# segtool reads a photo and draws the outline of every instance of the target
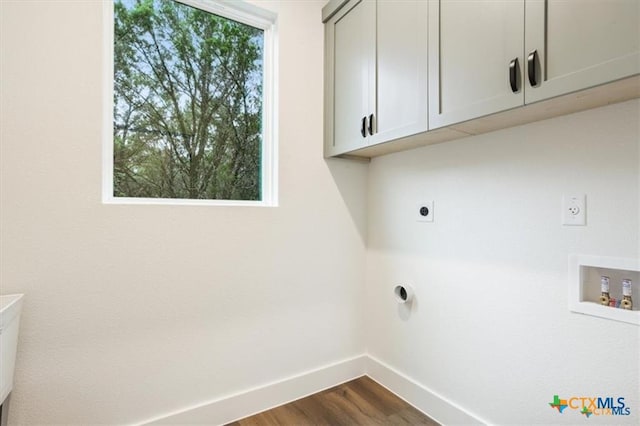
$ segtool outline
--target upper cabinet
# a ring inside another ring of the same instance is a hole
[[[325,104],[332,107],[330,114],[326,114],[325,127],[332,130],[334,147],[330,151],[331,156],[359,148],[363,138],[367,136],[367,117],[375,110],[375,4],[367,1],[352,1],[334,17],[330,26],[331,30],[326,32],[326,44],[333,47],[333,51],[326,54],[326,64],[331,66],[332,73],[327,72],[328,82],[333,83],[326,86],[327,92],[330,90],[334,98],[333,102]]]
[[[530,66],[535,73],[528,73],[527,84],[525,88],[525,102],[530,103],[612,81],[640,73],[640,0],[526,0],[525,23],[525,53],[527,57],[527,71]]]
[[[640,55],[639,0],[435,0],[429,2],[429,88],[429,128],[434,129],[617,80],[640,73]]]
[[[376,132],[370,140],[368,144],[376,144],[427,131],[427,101],[428,97],[427,38],[427,14],[428,6],[426,2],[411,0],[382,0],[377,2],[377,69]]]
[[[346,2],[336,11],[332,10],[325,18],[325,156],[334,156],[379,143],[427,131],[427,2],[411,0],[351,0]]]
[[[430,2],[429,61],[430,79],[429,128],[436,128],[519,106],[524,102],[522,83],[524,5],[524,0],[444,0]]]
[[[427,144],[440,142],[640,97],[640,0],[332,0],[322,9],[325,28],[325,157],[344,155],[371,157]]]

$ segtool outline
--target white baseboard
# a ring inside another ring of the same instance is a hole
[[[343,383],[366,374],[375,381],[443,425],[468,425],[489,424],[487,422],[382,362],[369,355],[361,355],[275,382],[173,412],[141,423],[145,425],[220,425],[232,422],[293,401]]]
[[[380,384],[442,425],[473,425],[490,424],[480,418],[421,384],[408,377],[368,354],[365,360],[365,374]]]
[[[239,393],[180,410],[142,423],[144,425],[196,425],[200,424],[213,425],[226,424],[293,401],[329,388],[364,375],[365,360],[366,356],[362,355],[313,370],[279,381],[258,387]]]

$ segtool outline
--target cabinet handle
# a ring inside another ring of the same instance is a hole
[[[512,92],[514,93],[518,92],[518,75],[519,71],[518,58],[516,58],[511,61],[510,60],[509,69],[509,79]]]
[[[527,60],[528,74],[529,83],[533,87],[537,86],[538,84],[536,73],[537,59],[537,50],[533,50],[528,56]]]
[[[361,121],[361,134],[363,138],[366,137],[366,116],[364,116]]]
[[[374,115],[372,114],[370,114],[369,118],[368,129],[369,135],[373,135],[373,125]]]

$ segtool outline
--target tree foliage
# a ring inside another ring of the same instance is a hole
[[[114,195],[119,197],[260,200],[263,31],[171,0],[115,0],[114,16]]]

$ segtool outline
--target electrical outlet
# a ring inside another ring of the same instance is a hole
[[[425,201],[421,202],[417,202],[415,210],[415,215],[416,221],[421,222],[433,222],[434,212],[434,205],[433,201]]]
[[[563,211],[562,216],[562,224],[570,226],[586,226],[586,195],[580,193],[579,195],[563,196],[562,207]]]

